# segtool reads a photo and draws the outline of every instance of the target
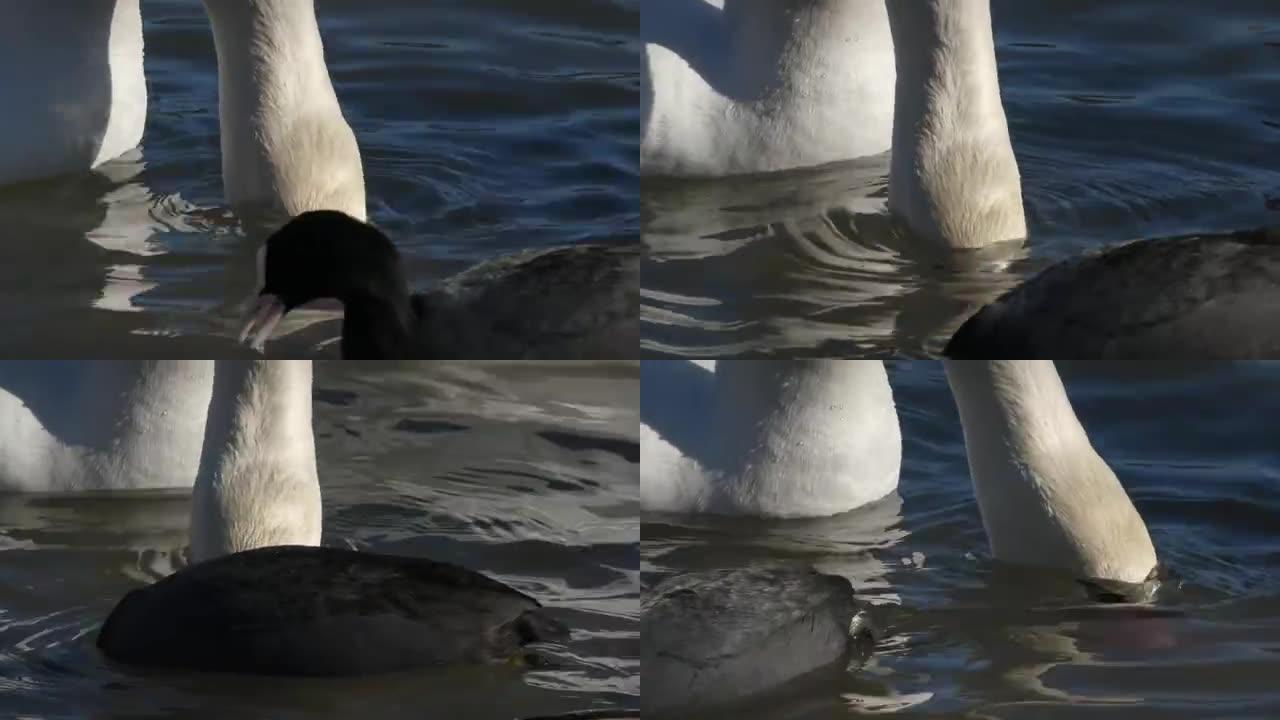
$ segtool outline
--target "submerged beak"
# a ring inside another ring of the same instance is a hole
[[[275,295],[267,294],[261,294],[257,300],[251,313],[247,317],[242,327],[239,337],[239,342],[243,343],[250,339],[249,346],[258,351],[262,351],[265,343],[285,314],[286,310],[284,303]]]

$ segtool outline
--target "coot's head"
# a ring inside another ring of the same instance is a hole
[[[263,284],[257,303],[242,328],[240,341],[249,339],[252,347],[260,350],[284,315],[297,307],[318,299],[335,298],[345,303],[362,298],[395,298],[408,292],[398,252],[388,237],[373,226],[339,211],[321,210],[298,215],[269,238],[263,250],[261,273]]]

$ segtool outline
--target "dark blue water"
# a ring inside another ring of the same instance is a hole
[[[405,254],[412,282],[419,288],[504,252],[585,242],[634,243],[638,235],[637,185],[638,109],[638,0],[590,0],[568,4],[534,4],[497,0],[439,2],[320,0],[317,5],[329,68],[340,102],[362,150],[371,220],[385,229]],[[0,189],[0,322],[15,329],[0,340],[0,354],[79,357],[134,355],[207,357],[233,355],[241,305],[254,292],[254,243],[224,208],[218,138],[216,56],[202,4],[194,0],[145,0],[143,8],[150,107],[141,151],[106,165],[98,172]],[[287,351],[310,352],[339,333],[332,323],[285,346]]]
[[[1072,579],[1053,573],[1019,573],[991,561],[968,475],[958,418],[938,362],[891,363],[890,372],[905,442],[899,492],[871,506],[828,519],[781,522],[663,515],[646,517],[642,529],[642,578],[646,586],[677,570],[759,563],[782,559],[803,560],[851,578],[886,633],[869,667],[752,705],[752,717],[799,719],[834,718],[898,708],[921,716],[1021,718],[1070,717],[1271,717],[1280,713],[1280,571],[1280,460],[1272,418],[1280,417],[1280,363],[1187,366],[1068,364],[1059,366],[1072,401],[1097,450],[1113,468],[1149,526],[1160,560],[1178,579],[1166,585],[1152,605],[1141,608],[1096,605]]]
[[[777,175],[705,182],[647,182],[642,191],[648,261],[644,268],[644,348],[647,354],[696,357],[813,352],[846,355],[934,354],[973,309],[1051,262],[1122,241],[1280,225],[1280,19],[1280,6],[1265,0],[1230,0],[1209,4],[1149,0],[1024,2],[993,0],[993,12],[1002,92],[1022,178],[1030,235],[1025,247],[1009,247],[959,258],[928,253],[892,232],[882,216],[888,172],[887,157]]]

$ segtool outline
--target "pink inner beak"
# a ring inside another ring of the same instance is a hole
[[[267,294],[259,296],[251,312],[243,324],[239,337],[239,342],[243,343],[250,339],[249,346],[258,351],[262,351],[265,343],[285,314],[285,307],[282,301],[274,295]]]

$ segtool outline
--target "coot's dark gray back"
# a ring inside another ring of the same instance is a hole
[[[965,322],[945,347],[944,356],[959,359],[1248,359],[1280,356],[1280,235],[1259,230],[1223,236],[1195,236],[1134,242],[1056,264],[1005,294]]]
[[[691,573],[671,578],[644,595],[642,628],[642,709],[647,713],[718,704],[768,690],[804,674],[846,660],[871,634],[848,579],[820,574],[807,567],[773,566]]]
[[[562,359],[623,359],[633,357],[639,346],[639,250],[633,246],[584,245],[520,253],[485,263],[451,278],[445,285],[415,298],[421,323],[419,329],[420,357]]]
[[[499,661],[518,653],[525,643],[562,638],[565,628],[543,614],[533,599],[490,578],[458,566],[423,559],[364,553],[344,549],[286,546],[246,551],[192,566],[145,588],[132,591],[119,603],[100,631],[98,645],[109,658],[125,663],[161,668],[283,675],[359,675],[444,663]]]

